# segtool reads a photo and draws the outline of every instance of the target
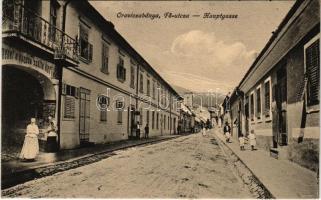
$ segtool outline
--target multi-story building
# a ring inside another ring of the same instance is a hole
[[[318,168],[320,128],[319,120],[320,112],[320,16],[320,6],[318,0],[300,0],[295,3],[247,72],[232,95],[233,99],[230,103],[232,108],[232,119],[240,121],[238,124],[236,133],[248,134],[250,130],[254,130],[257,136],[258,146],[274,153],[278,153],[280,157],[286,158],[314,170]]]
[[[2,82],[3,87],[2,94],[3,101],[2,108],[2,131],[3,145],[9,146],[13,144],[19,146],[23,143],[24,131],[31,117],[36,117],[40,130],[46,129],[48,116],[53,116],[57,123],[60,148],[65,149],[78,147],[83,144],[94,143],[101,143],[118,140],[125,140],[136,136],[138,124],[141,133],[148,122],[151,136],[176,133],[179,115],[176,102],[183,100],[176,92],[128,42],[116,31],[114,25],[102,17],[100,13],[86,0],[75,1],[71,0],[62,1],[54,0],[43,1],[39,0],[4,0],[3,5],[3,13]]]

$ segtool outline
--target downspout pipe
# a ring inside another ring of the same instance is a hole
[[[63,68],[64,67],[60,65],[62,64],[57,64],[61,66],[56,66],[56,68],[58,76],[59,83],[58,90],[58,114],[57,118],[58,136],[58,147],[60,150],[61,143],[60,145],[61,131],[61,112],[62,108],[61,104],[62,86]],[[67,0],[63,5],[62,21],[62,25],[61,30],[62,30],[62,34],[65,34],[66,15],[66,13],[67,5],[73,0]],[[64,42],[64,35],[62,35],[61,42],[61,48],[63,48]]]

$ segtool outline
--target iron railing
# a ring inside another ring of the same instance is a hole
[[[2,33],[18,33],[27,38],[48,48],[53,51],[55,59],[63,59],[67,58],[71,59],[76,62],[78,62],[79,56],[77,40],[74,39],[59,29],[55,26],[51,24],[33,11],[26,8],[21,4],[13,2],[14,3],[9,3],[3,4],[3,12]]]

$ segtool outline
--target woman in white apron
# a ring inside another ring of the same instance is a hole
[[[24,143],[20,154],[20,158],[26,160],[34,160],[38,154],[39,152],[39,147],[38,138],[39,130],[37,125],[36,124],[36,120],[35,118],[31,118],[31,122],[27,127]]]

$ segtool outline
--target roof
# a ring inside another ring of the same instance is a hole
[[[120,33],[118,33],[114,26],[114,24],[104,18],[88,1],[89,0],[79,0],[81,1],[77,1],[77,5],[81,6],[86,11],[83,13],[87,13],[88,17],[93,19],[101,29],[103,31],[109,36],[112,37],[115,42],[120,46],[131,56],[139,63],[141,63],[145,69],[150,70],[153,75],[160,80],[160,82],[164,84],[179,100],[183,99],[170,84],[161,77],[145,59],[127,42],[125,38],[122,37]]]
[[[269,40],[260,53],[252,64],[249,69],[244,76],[238,85],[239,88],[249,74],[255,67],[258,62],[262,57],[277,37],[278,35],[288,22],[294,14],[295,12],[304,1],[305,0],[297,0],[284,18],[281,22],[276,31],[274,32],[273,33]]]

